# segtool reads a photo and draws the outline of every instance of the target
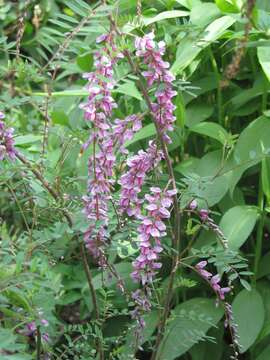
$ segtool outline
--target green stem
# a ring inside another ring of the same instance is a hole
[[[41,337],[40,326],[37,326],[37,337],[36,341],[37,353],[36,352],[37,356],[36,359],[39,360],[41,359]]]
[[[263,86],[264,90],[262,96],[262,112],[264,112],[267,108],[267,82],[268,82],[264,74],[263,75]]]
[[[224,124],[223,123],[223,119],[222,100],[222,93],[220,83],[221,78],[219,72],[216,60],[210,47],[209,48],[209,52],[210,60],[213,70],[216,79],[217,87],[217,98],[218,116],[218,120],[220,125]]]
[[[258,206],[260,210],[261,213],[259,221],[257,228],[256,237],[256,245],[255,252],[254,269],[253,284],[255,287],[256,283],[256,278],[258,274],[258,267],[262,251],[262,246],[263,232],[265,216],[264,205],[264,196],[262,186],[262,177],[260,172],[259,188],[258,201]]]

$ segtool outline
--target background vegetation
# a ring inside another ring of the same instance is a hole
[[[105,4],[83,0],[0,1],[0,110],[6,115],[5,123],[15,129],[15,146],[22,156],[13,162],[2,160],[0,164],[0,262],[0,360],[52,359],[98,359],[97,344],[101,344],[105,352],[105,359],[150,359],[156,337],[156,330],[167,289],[172,255],[170,237],[164,239],[165,252],[152,300],[154,307],[145,317],[146,325],[141,346],[135,352],[134,343],[136,327],[130,315],[133,304],[127,301],[117,286],[117,280],[108,272],[101,271],[93,259],[83,251],[82,238],[88,224],[82,211],[87,179],[87,160],[92,148],[82,151],[82,145],[89,137],[80,105],[87,95],[82,74],[94,70],[93,57],[96,47],[96,37],[109,30],[111,13],[118,27],[126,34],[125,43],[120,45],[134,53],[133,38],[154,30],[158,40],[165,40],[167,47],[166,57],[176,78],[175,85],[176,123],[169,148],[179,192],[182,212],[181,253],[186,266],[178,266],[173,286],[172,307],[161,346],[160,360],[180,359],[205,360],[229,359],[232,355],[229,329],[224,327],[223,308],[215,306],[215,295],[209,286],[189,267],[204,258],[221,273],[228,273],[227,281],[234,286],[228,297],[238,329],[241,359],[266,360],[270,359],[270,246],[269,239],[270,223],[268,215],[270,207],[270,113],[268,109],[270,85],[270,2],[266,0],[150,0],[139,2],[132,0],[109,1]],[[118,106],[114,116],[121,118],[132,113],[145,113],[143,127],[127,145],[131,154],[146,148],[149,139],[155,137],[155,128],[128,63],[126,59],[116,68],[117,84],[114,93]],[[133,261],[137,253],[135,224],[128,220],[116,234],[117,218],[112,208],[110,212],[110,244],[108,256],[129,291],[137,289],[130,276]],[[219,226],[228,242],[229,252],[223,253],[214,231],[184,209],[195,198],[200,207],[211,209],[211,217]],[[100,318],[96,320],[90,290],[86,263],[90,267],[92,280],[100,311]],[[162,165],[163,174],[159,181],[164,185],[167,181],[166,167]],[[113,196],[118,197],[118,187]]]

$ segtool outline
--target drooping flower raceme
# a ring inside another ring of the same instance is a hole
[[[173,90],[172,83],[175,78],[173,74],[168,69],[170,64],[162,59],[165,52],[165,41],[157,42],[154,41],[155,36],[153,32],[152,32],[141,38],[137,37],[135,41],[136,55],[142,59],[147,68],[147,70],[141,73],[147,80],[148,86],[157,85],[155,93],[156,102],[151,102],[152,112],[158,125],[164,141],[170,144],[171,140],[167,133],[169,131],[173,131],[173,124],[175,120],[173,113],[175,106],[172,101],[172,98],[176,96],[177,92]]]
[[[113,33],[101,36],[97,40],[98,43],[105,42],[103,48],[95,53],[95,71],[84,75],[88,82],[86,87],[89,92],[88,101],[80,106],[84,111],[85,121],[91,124],[91,133],[89,138],[82,148],[86,149],[91,143],[93,146],[93,155],[89,157],[88,168],[89,179],[88,182],[88,194],[83,197],[85,214],[90,221],[90,225],[84,236],[87,248],[98,261],[101,266],[105,266],[105,260],[103,247],[108,236],[107,232],[108,218],[108,204],[112,200],[111,193],[114,181],[113,178],[113,170],[116,158],[115,152],[118,150],[123,153],[127,152],[124,147],[124,143],[132,138],[133,134],[141,128],[141,121],[138,116],[132,115],[123,120],[117,119],[113,122],[111,119],[113,109],[117,107],[112,95],[112,91],[115,85],[115,81],[113,75],[113,67],[119,59],[123,57],[114,44]]]
[[[5,116],[1,111],[0,114],[0,160],[2,160],[6,158],[8,158],[11,160],[15,159],[16,153],[16,151],[14,146],[14,142],[13,135],[14,129],[12,128],[7,128],[4,122],[4,121],[1,120],[5,118]]]
[[[102,247],[106,241],[107,235],[106,229],[108,222],[108,202],[111,198],[112,174],[112,170],[115,160],[115,156],[113,152],[113,140],[111,136],[111,126],[110,119],[112,114],[112,110],[117,107],[112,95],[112,91],[115,85],[113,74],[113,66],[117,60],[122,56],[116,49],[113,38],[113,33],[98,38],[97,42],[105,42],[104,47],[95,53],[95,62],[94,60],[95,71],[83,75],[88,81],[86,88],[89,92],[88,101],[80,106],[84,111],[85,121],[91,124],[91,132],[88,142],[84,144],[84,148],[88,147],[92,142],[93,146],[93,155],[89,157],[88,168],[89,179],[88,184],[88,194],[83,199],[85,206],[84,212],[90,221],[90,225],[84,236],[87,247],[94,257],[98,258],[99,264],[104,267],[104,257]]]
[[[226,287],[222,288],[220,284],[221,279],[219,275],[219,274],[214,275],[206,270],[205,271],[205,267],[208,265],[207,261],[200,261],[195,267],[198,272],[203,278],[207,280],[212,288],[215,292],[219,300],[225,300],[225,294],[230,292],[231,288],[230,287]]]
[[[128,171],[122,175],[119,182],[121,186],[121,191],[119,205],[120,210],[122,213],[125,212],[130,216],[134,216],[139,217],[141,213],[141,205],[143,201],[139,197],[139,193],[141,192],[147,173],[155,167],[160,161],[162,157],[162,152],[158,150],[156,144],[152,142],[149,142],[149,146],[146,151],[140,150],[138,153],[127,160]]]
[[[161,240],[166,234],[166,226],[163,220],[170,217],[169,209],[173,202],[172,198],[177,193],[173,190],[166,190],[162,191],[159,187],[150,187],[151,194],[146,194],[145,199],[147,203],[145,206],[146,214],[139,216],[141,223],[138,228],[139,238],[139,254],[133,263],[134,270],[131,275],[134,281],[141,283],[144,289],[139,289],[132,293],[132,297],[136,305],[131,314],[133,318],[137,321],[139,327],[138,336],[140,338],[140,329],[144,329],[145,323],[142,317],[143,313],[151,310],[151,304],[150,300],[151,296],[151,284],[158,269],[160,269],[162,265],[158,258],[163,249]]]
[[[141,223],[138,228],[139,238],[139,246],[140,254],[133,263],[134,271],[131,276],[135,281],[139,281],[143,285],[151,283],[156,272],[161,266],[161,262],[158,262],[160,252],[162,252],[162,246],[161,241],[162,237],[166,236],[166,226],[163,220],[170,217],[170,213],[168,209],[171,207],[173,201],[172,198],[177,193],[173,190],[167,190],[163,191],[157,187],[150,187],[151,195],[147,194],[145,195],[145,199],[148,203],[145,207],[147,212],[146,215],[141,215]]]

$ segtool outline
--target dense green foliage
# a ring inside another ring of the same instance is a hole
[[[103,347],[106,359],[150,359],[166,295],[174,252],[169,235],[164,238],[163,265],[154,284],[152,312],[145,314],[146,326],[142,335],[143,343],[134,355],[135,324],[130,315],[133,304],[122,294],[109,270],[102,271],[89,254],[84,263],[83,234],[88,227],[81,198],[86,192],[88,158],[93,148],[82,151],[82,144],[87,141],[89,130],[83,119],[83,112],[79,107],[87,95],[83,73],[94,70],[93,57],[96,47],[96,37],[110,29],[110,13],[125,36],[118,44],[121,49],[127,48],[135,56],[133,38],[154,30],[157,39],[165,41],[167,46],[166,59],[176,77],[175,85],[176,125],[168,147],[178,188],[181,213],[181,260],[174,279],[171,306],[159,352],[159,359],[225,360],[230,358],[232,341],[228,329],[224,327],[224,312],[222,306],[216,307],[214,291],[191,269],[201,258],[207,259],[214,273],[225,274],[224,281],[234,288],[225,298],[232,304],[234,319],[238,327],[241,359],[265,360],[270,358],[270,248],[269,239],[270,223],[268,215],[270,208],[270,120],[269,101],[270,79],[270,2],[265,0],[224,0],[142,0],[142,14],[138,16],[138,3],[134,0],[109,1],[105,4],[83,0],[0,1],[0,111],[5,113],[5,124],[14,128],[16,148],[23,157],[13,161],[1,160],[0,167],[0,360],[56,359],[98,359],[98,345]],[[156,137],[156,131],[136,78],[125,58],[116,69],[117,85],[113,93],[118,105],[114,116],[121,118],[133,113],[144,113],[143,127],[126,145],[131,154],[147,147],[148,140]],[[125,220],[120,228],[112,206],[109,216],[110,244],[107,255],[129,292],[137,287],[130,277],[133,261],[137,253],[137,234],[134,222]],[[228,242],[229,251],[223,251],[214,232],[195,215],[188,213],[187,206],[194,198],[202,208],[211,209],[211,216],[219,226]],[[88,263],[100,313],[99,319],[95,319],[95,309],[89,288]],[[164,161],[161,165],[162,175],[157,179],[163,188],[169,179]],[[30,336],[25,335],[25,326],[34,321],[38,329]],[[119,187],[115,186],[114,199],[119,197]],[[119,163],[117,177],[124,171]],[[148,181],[156,185],[154,176]],[[50,341],[43,339],[46,332]]]

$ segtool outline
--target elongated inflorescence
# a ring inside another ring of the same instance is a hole
[[[141,213],[141,205],[143,201],[138,197],[141,191],[147,175],[160,161],[162,157],[162,152],[158,149],[156,144],[152,142],[149,142],[149,148],[145,151],[141,150],[135,155],[131,157],[127,160],[128,171],[121,176],[119,183],[121,187],[119,206],[121,213],[126,212],[130,216],[134,216],[139,217]]]
[[[86,88],[89,92],[88,101],[80,106],[84,111],[85,121],[91,125],[91,131],[89,139],[83,146],[83,150],[92,144],[94,153],[90,157],[88,163],[88,191],[87,195],[83,197],[84,205],[84,211],[90,222],[89,229],[84,233],[84,238],[87,247],[91,253],[98,261],[101,266],[105,266],[104,250],[104,246],[108,237],[107,229],[109,217],[108,218],[109,203],[112,199],[111,194],[113,188],[114,180],[113,175],[117,152],[127,154],[128,152],[124,146],[125,142],[132,139],[134,133],[141,128],[141,119],[136,115],[130,115],[123,120],[117,119],[112,122],[112,112],[117,106],[112,96],[112,92],[115,86],[113,66],[124,56],[118,50],[114,42],[114,32],[100,36],[97,40],[97,43],[104,43],[103,47],[95,53],[95,62],[94,60],[95,71],[83,75],[88,81]]]
[[[136,55],[141,58],[147,69],[141,73],[147,80],[148,87],[154,85],[156,86],[155,95],[156,102],[151,103],[152,112],[158,125],[164,141],[170,144],[171,140],[168,134],[169,131],[173,131],[173,124],[176,118],[173,113],[175,106],[172,101],[172,98],[176,96],[177,92],[173,90],[172,82],[176,79],[169,69],[170,64],[162,59],[166,49],[164,41],[156,42],[154,41],[155,37],[154,33],[152,32],[141,38],[137,37],[135,41]]]
[[[228,287],[221,287],[220,283],[221,279],[221,278],[219,274],[214,275],[204,268],[208,265],[207,261],[200,261],[195,267],[200,276],[209,282],[210,285],[215,292],[217,296],[218,300],[225,300],[225,294],[230,292],[232,288]]]
[[[5,117],[4,113],[0,112],[0,160],[6,159],[7,158],[11,160],[14,160],[16,155],[16,151],[14,146],[14,142],[13,135],[14,129],[12,128],[7,128],[3,120]]]
[[[139,238],[139,246],[140,254],[133,263],[134,269],[133,273],[131,275],[134,280],[141,283],[142,285],[151,284],[156,271],[163,265],[159,262],[159,255],[163,250],[161,241],[162,237],[166,236],[166,226],[163,220],[170,218],[170,211],[168,210],[171,206],[173,202],[172,198],[175,194],[175,190],[167,190],[163,191],[157,187],[150,187],[151,194],[145,194],[146,205],[145,206],[146,214],[140,216],[141,222],[138,228]]]
[[[111,135],[111,118],[113,109],[117,107],[112,95],[112,91],[115,85],[115,81],[113,75],[113,66],[122,55],[117,49],[114,43],[114,33],[109,33],[98,38],[97,43],[104,43],[103,47],[95,53],[95,62],[94,60],[95,71],[83,75],[88,81],[86,87],[89,92],[88,101],[80,106],[84,111],[85,120],[90,124],[91,128],[90,137],[83,147],[85,150],[91,143],[93,147],[93,155],[89,157],[88,166],[88,172],[89,176],[88,185],[88,194],[82,198],[85,204],[84,211],[87,217],[90,221],[90,225],[84,236],[87,248],[98,261],[101,266],[105,266],[103,246],[106,242],[107,235],[108,215],[108,203],[111,198],[111,189],[113,182],[112,176],[115,160],[113,139]]]

